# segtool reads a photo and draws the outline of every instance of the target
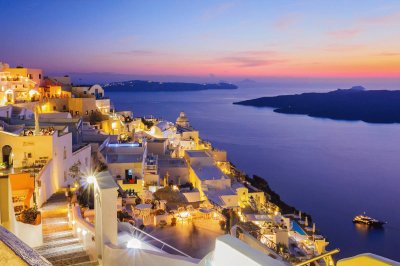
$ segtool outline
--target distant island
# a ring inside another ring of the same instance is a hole
[[[351,120],[355,121],[359,120],[370,123],[400,123],[400,91],[376,90],[367,90],[361,86],[356,86],[349,89],[340,89],[325,93],[307,93],[292,95],[284,95],[272,97],[263,97],[234,103],[234,104],[258,107],[273,107],[275,112],[289,114],[301,114],[308,115],[312,117],[327,118],[339,120]]]
[[[235,89],[239,88],[236,85],[222,82],[209,84],[209,83],[200,84],[198,83],[170,82],[161,82],[138,80],[133,80],[129,81],[119,82],[114,82],[107,84],[103,86],[106,90],[113,91],[147,91],[151,92],[160,91],[195,91],[206,90],[229,89]]]

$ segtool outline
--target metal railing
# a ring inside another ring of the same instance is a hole
[[[150,238],[160,244],[161,244],[161,247],[155,246],[160,249],[164,251],[164,248],[167,247],[178,253],[178,254],[189,258],[193,258],[192,257],[182,251],[179,250],[172,246],[144,231],[130,224],[129,224],[131,227],[131,233],[133,236],[135,232],[139,232],[138,233]],[[138,240],[145,240],[142,238]],[[152,243],[151,245],[153,245]],[[167,253],[169,253],[168,251]]]
[[[337,248],[333,250],[322,254],[320,255],[307,260],[293,265],[298,266],[302,266],[311,265],[311,263],[315,262],[321,259],[325,259],[326,257],[330,257],[331,260],[331,256],[340,252],[340,249]]]

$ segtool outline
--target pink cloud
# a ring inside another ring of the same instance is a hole
[[[245,51],[237,52],[238,55],[243,56],[275,56],[279,53],[277,51],[267,50],[248,50],[250,51]]]
[[[377,16],[371,17],[367,17],[361,20],[360,21],[361,24],[368,24],[373,25],[371,24],[378,25],[385,25],[389,24],[398,23],[400,22],[400,12],[395,12],[397,13],[386,14],[388,15]]]
[[[341,52],[356,51],[362,49],[363,49],[367,46],[360,44],[351,44],[347,45],[339,44],[333,44],[328,46],[323,50],[330,52]]]
[[[350,28],[348,29],[342,29],[329,32],[328,34],[336,38],[350,38],[354,37],[363,31],[360,29],[354,28]]]
[[[287,62],[287,60],[277,59],[259,59],[257,58],[233,56],[234,57],[227,57],[218,59],[217,61],[221,63],[230,63],[239,67],[245,68],[252,67],[268,66]]]
[[[154,55],[159,53],[149,50],[129,50],[127,51],[120,51],[114,52],[114,54],[119,55],[127,55],[144,56],[149,56]]]

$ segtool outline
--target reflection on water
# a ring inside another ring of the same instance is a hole
[[[365,238],[366,237],[370,234],[372,234],[376,233],[380,234],[384,233],[384,227],[374,227],[364,224],[355,223],[354,225],[356,229],[360,236]]]

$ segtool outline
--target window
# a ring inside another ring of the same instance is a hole
[[[86,115],[90,114],[89,113],[88,109],[86,112]]]
[[[27,156],[28,158],[32,158],[32,153],[28,153]]]
[[[85,157],[85,165],[88,166],[88,159],[89,158]]]
[[[83,91],[83,94],[87,94],[87,91]]]
[[[39,79],[43,78],[42,77],[41,73],[40,75],[39,73]]]
[[[29,74],[29,78],[32,79],[33,78],[32,74]]]
[[[64,171],[64,182],[68,181],[67,180],[67,173],[68,172]]]
[[[68,158],[67,157],[67,151],[65,145],[64,148],[64,154],[63,152],[64,156],[64,159]]]
[[[76,111],[75,114],[78,115],[79,115],[79,111]]]
[[[56,111],[56,106],[53,106],[53,111]]]
[[[66,110],[66,105],[63,105],[63,110]]]

